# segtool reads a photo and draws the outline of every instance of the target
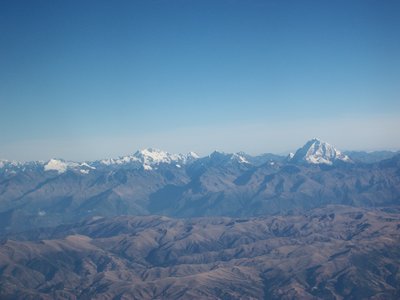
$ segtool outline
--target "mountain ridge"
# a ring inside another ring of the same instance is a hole
[[[268,162],[281,162],[285,161],[293,163],[324,164],[331,165],[339,161],[347,163],[353,161],[350,154],[353,154],[358,162],[369,163],[373,163],[379,161],[378,157],[385,159],[394,156],[397,152],[384,151],[367,153],[369,152],[351,151],[341,152],[331,145],[316,138],[314,138],[308,141],[291,156],[291,153],[287,157],[275,154],[268,153],[257,155],[250,155],[244,152],[228,153],[215,151],[207,156],[201,157],[192,151],[186,154],[176,154],[153,148],[146,148],[135,152],[131,155],[127,155],[116,158],[111,158],[89,161],[71,161],[62,159],[52,158],[47,161],[32,161],[22,162],[5,160],[5,159],[0,160],[0,171],[13,172],[40,167],[47,171],[55,171],[61,174],[69,170],[75,170],[83,174],[88,174],[92,169],[101,168],[127,166],[151,170],[163,164],[173,164],[179,167],[183,165],[190,164],[196,160],[210,156],[214,153],[219,153],[229,155],[242,162],[258,166]]]
[[[349,163],[340,161],[330,164],[297,162],[292,159],[269,160],[255,164],[242,154],[228,154],[220,152],[214,152],[208,156],[194,159],[186,164],[174,160],[166,161],[165,155],[156,160],[143,162],[151,164],[151,169],[144,169],[142,162],[110,165],[90,165],[86,163],[72,164],[59,170],[57,163],[55,170],[45,171],[42,164],[33,164],[25,169],[20,165],[14,170],[0,169],[0,232],[11,232],[44,226],[50,226],[77,221],[88,216],[148,215],[157,214],[175,217],[222,216],[247,217],[266,214],[271,215],[279,213],[288,214],[307,210],[331,204],[344,204],[358,207],[391,206],[399,204],[400,186],[400,155],[379,162],[368,164],[355,162]]]

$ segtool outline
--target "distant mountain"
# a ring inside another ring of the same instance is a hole
[[[33,228],[78,222],[84,218],[92,216],[147,215],[154,214],[180,217],[223,216],[246,217],[300,212],[332,204],[343,204],[361,207],[389,206],[398,205],[400,200],[400,154],[390,159],[371,164],[359,163],[330,145],[317,139],[313,139],[287,158],[268,155],[253,157],[242,152],[231,154],[216,151],[205,157],[199,157],[195,154],[173,154],[153,149],[140,150],[129,156],[92,162],[71,162],[55,159],[45,162],[22,163],[1,161],[0,168],[0,233],[13,232]]]
[[[247,159],[246,155],[242,153],[227,153],[216,151],[215,151],[208,156],[201,158],[196,161],[193,161],[193,165],[197,165],[210,167],[212,166],[214,167],[231,166],[250,165],[250,163]]]
[[[14,174],[18,172],[34,171],[54,171],[60,174],[70,170],[83,174],[87,174],[91,171],[97,169],[120,169],[122,168],[151,170],[162,165],[172,165],[178,168],[192,163],[201,158],[194,152],[190,152],[186,154],[172,154],[161,150],[150,148],[139,150],[132,155],[122,156],[118,158],[109,158],[95,161],[77,162],[60,159],[52,159],[45,161],[20,162],[4,160],[0,160],[0,174],[9,173]],[[382,151],[369,152],[357,151],[353,151],[341,152],[331,145],[318,139],[314,138],[297,150],[295,154],[291,153],[287,156],[278,155],[269,153],[254,156],[243,152],[239,152],[231,154],[216,151],[210,155],[215,160],[218,155],[224,156],[229,159],[236,160],[240,163],[247,163],[257,167],[267,163],[282,163],[287,162],[300,164],[304,163],[311,164],[322,164],[331,165],[337,162],[348,162],[375,163],[385,159],[389,159],[400,152]]]
[[[314,138],[306,143],[302,148],[298,149],[290,161],[296,163],[320,164],[324,164],[331,165],[339,161],[342,162],[351,162],[350,158],[346,155],[341,152],[331,145],[316,138]]]
[[[255,156],[250,155],[243,152],[239,152],[238,154],[245,158],[248,162],[255,166],[261,166],[262,164],[269,163],[282,162],[285,160],[285,156],[278,155],[270,153],[266,153]]]
[[[375,151],[371,152],[359,151],[345,151],[344,154],[348,155],[352,160],[356,162],[367,163],[374,163],[391,158],[398,154],[399,154],[399,152],[387,151]]]
[[[52,171],[61,174],[67,171],[72,171],[83,174],[88,174],[90,171],[98,169],[109,169],[107,170],[122,168],[151,170],[161,165],[173,165],[179,168],[183,165],[190,163],[200,157],[197,154],[193,152],[186,154],[173,154],[157,149],[148,148],[148,149],[139,150],[132,155],[124,156],[117,158],[112,158],[95,161],[78,162],[68,161],[61,159],[51,159],[46,162],[41,161],[27,162],[23,163],[14,161],[0,160],[0,173],[9,173],[13,174],[17,172],[32,171],[32,170],[41,171]]]
[[[9,174],[14,175],[21,172],[26,172],[34,170],[38,171],[43,169],[44,163],[39,161],[25,162],[21,162],[5,160],[0,160],[0,174],[4,175],[5,174]]]
[[[400,271],[400,214],[384,210],[331,206],[297,215],[250,218],[221,218],[174,219],[158,216],[122,216],[109,219],[97,217],[85,220],[77,224],[26,232],[3,239],[0,244],[0,299],[7,299],[339,299],[400,299]]]
[[[178,167],[191,162],[199,157],[196,153],[192,152],[185,154],[171,154],[167,152],[157,149],[150,148],[138,151],[131,156],[127,156],[121,157],[117,159],[107,159],[95,162],[95,164],[100,165],[112,166],[129,165],[133,167],[142,167],[146,170],[151,170],[156,167],[162,164],[173,164]]]
[[[74,170],[83,174],[87,174],[92,170],[97,169],[85,162],[81,163],[71,162],[66,161],[57,159],[52,159],[47,162],[47,163],[43,164],[43,167],[44,171],[55,171],[59,173],[60,174],[65,172],[68,170]]]

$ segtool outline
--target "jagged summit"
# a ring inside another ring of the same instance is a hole
[[[236,162],[241,163],[250,164],[248,160],[246,158],[244,153],[238,152],[239,153],[235,153],[231,156],[231,160],[238,161]]]
[[[119,167],[128,168],[150,170],[156,169],[161,165],[170,165],[179,168],[200,159],[202,163],[208,162],[214,165],[219,165],[229,163],[234,164],[260,166],[266,163],[273,163],[277,162],[288,163],[326,164],[331,165],[338,161],[347,162],[353,162],[350,158],[331,145],[317,138],[313,138],[307,142],[304,146],[297,150],[295,154],[290,154],[286,157],[268,153],[255,156],[250,155],[243,152],[231,153],[226,153],[219,151],[215,151],[202,159],[194,152],[190,152],[186,154],[174,154],[154,148],[148,148],[137,151],[130,155],[94,161],[80,162],[68,161],[61,159],[51,159],[47,161],[18,162],[0,159],[0,173],[13,173],[21,171],[25,171],[38,170],[48,172],[56,172],[60,174],[64,173],[69,170],[83,174],[87,174],[96,169],[119,168]]]
[[[313,138],[307,142],[304,146],[297,150],[293,157],[289,160],[292,162],[304,163],[315,164],[323,164],[332,165],[335,161],[349,162],[351,161],[349,157],[338,150],[333,146],[317,138]]]
[[[176,164],[178,167],[181,164],[185,164],[199,158],[197,154],[193,152],[189,152],[188,154],[172,154],[158,149],[150,148],[140,150],[136,151],[133,155],[125,156],[121,157],[117,159],[107,159],[100,161],[101,164],[106,165],[112,165],[133,164],[138,166],[142,166],[145,170],[150,170],[154,167],[161,164]]]
[[[53,159],[55,158],[51,159],[47,162],[43,164],[43,167],[44,171],[55,171],[61,174],[67,171],[68,170],[74,170],[81,173],[82,174],[87,174],[92,170],[96,169],[95,167],[86,162],[79,163],[79,162],[66,161],[61,159]]]
[[[213,152],[208,156],[211,160],[216,161],[231,162],[244,163],[249,164],[248,160],[246,158],[247,153],[246,155],[244,152],[230,153],[221,152],[216,150]]]
[[[0,168],[2,168],[6,166],[12,162],[9,161],[4,159],[0,159]]]
[[[69,164],[63,160],[55,159],[50,159],[44,166],[44,170],[47,171],[56,171],[59,173],[64,173],[71,164]]]
[[[199,158],[199,156],[194,152],[190,152],[186,154],[172,154],[158,149],[150,148],[139,150],[132,155],[124,156],[117,158],[111,158],[95,161],[79,162],[53,158],[47,161],[39,161],[23,162],[10,161],[3,159],[0,160],[0,171],[3,173],[7,173],[27,170],[28,169],[38,168],[42,171],[49,172],[56,172],[59,174],[65,173],[66,171],[71,170],[83,174],[87,174],[92,170],[99,168],[110,167],[115,166],[115,167],[127,165],[131,168],[142,168],[146,170],[151,170],[161,164],[169,164],[174,165],[178,168]]]
[[[152,148],[148,148],[136,152],[134,155],[142,164],[145,169],[152,169],[152,167],[163,163],[168,164],[177,164],[178,167],[181,164],[185,164],[199,157],[196,153],[190,152],[187,154],[173,154],[157,149]]]

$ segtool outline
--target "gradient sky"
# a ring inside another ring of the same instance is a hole
[[[1,0],[0,5],[0,158],[22,160],[58,158],[85,160],[128,154],[140,148],[155,147],[174,152],[195,151],[203,155],[215,149],[229,152],[244,151],[254,154],[265,152],[283,153],[294,150],[316,135],[344,150],[400,149],[400,1],[369,0],[355,1],[343,0],[287,1],[225,0],[105,1],[39,0],[35,1]]]

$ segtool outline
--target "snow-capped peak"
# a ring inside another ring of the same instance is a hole
[[[232,154],[231,159],[232,160],[234,160],[240,163],[243,163],[250,164],[249,161],[245,158],[245,154],[243,152],[240,152]]]
[[[314,138],[307,142],[302,148],[298,149],[294,155],[290,160],[294,162],[305,162],[311,164],[325,164],[332,165],[336,161],[350,162],[351,161],[349,157],[341,152],[331,145],[318,139],[319,138]]]
[[[234,163],[235,164],[250,164],[246,157],[245,158],[246,154],[242,152],[234,153],[227,153],[218,151],[214,151],[206,158],[205,159],[211,162],[213,165],[230,164]]]
[[[0,159],[0,168],[2,168],[6,165],[8,161],[6,160]]]
[[[190,151],[187,155],[188,158],[197,159],[201,157],[196,153],[192,151]]]
[[[144,164],[154,164],[165,163],[169,163],[172,161],[178,160],[182,157],[181,156],[180,154],[171,154],[167,152],[158,149],[148,148],[136,152],[134,155],[136,157],[142,159]]]
[[[136,151],[133,155],[125,156],[121,157],[117,159],[108,159],[100,161],[101,164],[106,165],[119,165],[128,164],[139,167],[142,167],[146,170],[152,170],[156,166],[163,164],[172,164],[182,166],[180,165],[185,164],[199,158],[197,154],[193,152],[189,152],[188,154],[172,154],[158,149],[150,148],[145,149]]]
[[[150,170],[155,166],[164,163],[169,164],[173,162],[178,163],[182,160],[182,159],[181,155],[177,154],[171,154],[167,152],[158,149],[148,148],[149,149],[145,149],[135,152],[134,156],[139,159],[145,170]]]
[[[44,170],[47,171],[56,171],[60,174],[65,172],[66,171],[68,167],[68,163],[62,160],[54,159],[50,159],[44,166]]]
[[[90,171],[96,169],[96,168],[90,165],[86,162],[79,163],[77,162],[66,161],[58,159],[50,159],[48,162],[43,165],[43,169],[46,171],[56,171],[60,174],[64,173],[65,172],[69,169],[73,170],[78,171],[82,174],[89,174]]]
[[[0,168],[9,167],[17,167],[22,165],[24,164],[16,161],[11,161],[3,159],[0,159]]]

